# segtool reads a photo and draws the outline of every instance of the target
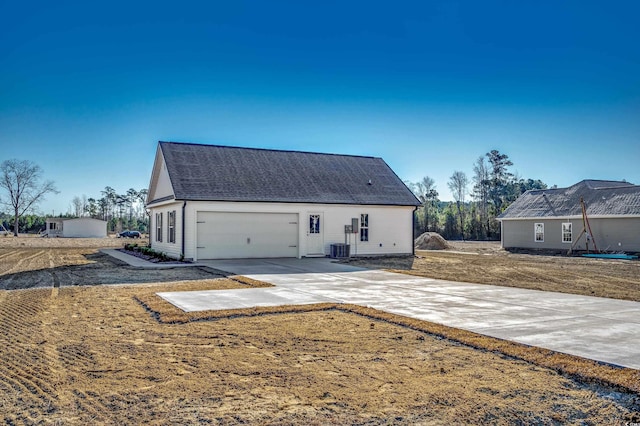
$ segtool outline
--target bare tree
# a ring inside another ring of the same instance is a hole
[[[465,173],[460,171],[455,171],[448,182],[448,186],[456,202],[458,212],[460,220],[460,229],[463,241],[465,239],[464,228],[464,206],[466,194],[467,190],[468,180]]]
[[[79,196],[75,196],[72,200],[72,206],[74,210],[74,216],[79,217],[83,216],[84,212],[84,204],[82,200]]]
[[[53,181],[47,181],[41,182],[42,170],[37,164],[27,160],[21,160],[13,159],[4,161],[0,166],[1,179],[0,183],[0,187],[5,189],[9,197],[8,201],[3,201],[2,203],[12,208],[13,212],[14,226],[14,235],[18,237],[19,223],[20,217],[26,213],[33,210],[45,197],[48,193],[58,193]]]

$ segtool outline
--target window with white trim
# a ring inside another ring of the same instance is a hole
[[[162,242],[162,218],[163,214],[161,213],[156,213],[155,220],[156,218],[156,241],[158,242]]]
[[[570,222],[565,222],[567,223],[562,223],[562,242],[565,243],[571,243],[572,241],[572,223]]]
[[[169,243],[175,243],[175,229],[176,211],[174,210],[168,212],[168,237]]]
[[[544,242],[544,223],[535,223],[534,226],[534,241],[537,242]]]
[[[360,219],[360,241],[364,242],[369,241],[369,221],[368,214],[361,214]]]

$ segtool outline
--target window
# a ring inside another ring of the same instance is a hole
[[[50,222],[49,225],[49,229],[51,230],[55,230],[56,228],[56,223],[54,222]]]
[[[162,213],[156,213],[156,241],[161,242],[162,242]]]
[[[535,223],[534,226],[535,242],[544,242],[544,223]]]
[[[572,241],[572,225],[571,221],[566,223],[562,223],[562,242],[565,243],[571,243]]]
[[[319,234],[320,232],[320,215],[316,214],[313,214],[309,216],[309,234]]]
[[[175,226],[176,212],[175,210],[168,212],[168,230],[169,234],[168,237],[169,243],[175,243]]]
[[[369,241],[369,227],[368,214],[361,214],[360,219],[360,241]]]

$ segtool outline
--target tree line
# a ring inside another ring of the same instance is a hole
[[[470,180],[464,172],[456,170],[446,183],[453,197],[453,202],[440,202],[434,179],[426,175],[420,182],[405,182],[423,204],[415,211],[414,234],[418,235],[425,232],[439,232],[445,239],[496,240],[500,239],[500,225],[496,218],[520,195],[529,189],[546,189],[547,185],[538,179],[523,179],[510,172],[509,168],[514,165],[506,154],[502,154],[497,150],[493,150],[477,158],[473,166],[473,174]]]
[[[147,189],[136,190],[132,187],[124,193],[118,194],[114,188],[107,186],[101,193],[102,197],[98,198],[88,197],[85,195],[73,197],[70,210],[74,217],[89,217],[104,220],[108,222],[108,230],[116,232],[126,229],[137,230],[144,233],[148,232],[149,219],[145,207],[146,198],[148,193]]]
[[[0,162],[0,206],[5,207],[0,214],[1,231],[11,231],[16,236],[20,233],[36,233],[44,230],[46,225],[46,217],[35,213],[36,208],[46,195],[59,193],[53,181],[42,179],[43,172],[40,166],[28,160],[11,159]],[[107,221],[108,230],[112,232],[127,229],[137,230],[143,232],[148,232],[149,219],[145,209],[147,189],[136,190],[131,188],[123,194],[118,194],[112,187],[108,186],[101,192],[102,198],[89,198],[85,195],[74,197],[66,214],[59,214],[58,217],[89,217]]]

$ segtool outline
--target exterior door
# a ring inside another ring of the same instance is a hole
[[[323,236],[324,230],[324,222],[322,213],[308,213],[306,220],[307,248],[307,256],[324,256],[324,240]]]

